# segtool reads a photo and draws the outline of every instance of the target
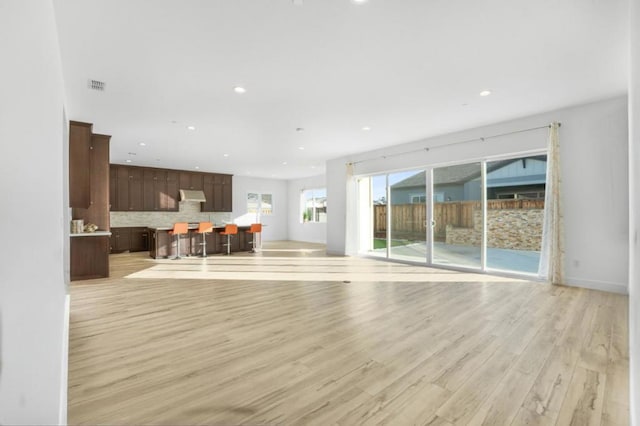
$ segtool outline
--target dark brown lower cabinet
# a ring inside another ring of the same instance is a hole
[[[176,254],[171,252],[172,246],[171,248],[172,238],[167,231],[158,231],[150,228],[150,250],[149,250],[151,258],[161,258],[168,257]]]
[[[111,228],[112,235],[110,241],[110,253],[121,253],[129,250],[131,237],[130,228],[125,228],[118,227],[114,228]]]
[[[149,250],[149,231],[147,227],[116,227],[111,229],[112,234],[111,238],[110,253],[121,253],[127,251],[134,252],[145,251]]]
[[[70,246],[70,278],[72,281],[107,277],[109,276],[109,261],[108,256],[110,243],[109,236],[87,236],[71,237]]]
[[[135,227],[130,228],[131,234],[130,245],[129,252],[149,251],[149,231],[147,227]]]

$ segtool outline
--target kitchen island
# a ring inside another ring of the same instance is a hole
[[[149,227],[149,253],[151,258],[163,258],[174,257],[176,254],[176,242],[174,237],[168,234],[172,227]],[[189,224],[189,233],[180,236],[180,256],[202,256],[203,247],[202,242],[202,234],[197,233],[198,223]],[[219,234],[225,230],[225,226],[214,226],[213,232],[206,234],[206,249],[207,255],[212,254],[226,253],[226,247],[222,245],[226,243],[227,237]],[[252,239],[252,235],[246,233],[250,228],[250,226],[238,226],[238,233],[231,238],[231,252],[250,251],[252,247],[251,243]]]

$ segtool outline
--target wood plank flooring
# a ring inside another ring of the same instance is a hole
[[[152,260],[144,253],[111,255],[111,279],[72,282],[70,334],[68,416],[70,424],[178,424],[263,425],[267,424],[370,425],[628,425],[628,300],[626,296],[503,278],[418,267],[368,259],[324,256],[323,246],[288,242],[266,244],[263,253],[177,260]]]

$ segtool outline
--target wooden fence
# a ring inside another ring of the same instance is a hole
[[[446,225],[450,224],[456,227],[472,228],[474,224],[473,218],[475,210],[481,209],[481,201],[451,201],[434,203],[433,217],[435,222],[434,235],[435,240],[443,240],[446,236]],[[413,239],[426,235],[426,204],[398,204],[391,207],[392,214],[391,219],[392,238],[406,238],[410,236]],[[487,200],[487,209],[492,210],[527,209],[544,209],[544,200],[510,199],[504,200]],[[387,205],[374,205],[374,238],[382,238],[386,237],[387,223]]]

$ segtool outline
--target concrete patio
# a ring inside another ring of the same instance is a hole
[[[540,257],[540,251],[515,250],[494,248],[487,248],[487,269],[530,274],[537,274]],[[480,247],[457,245],[451,245],[441,242],[434,242],[433,265],[457,266],[475,268],[480,268],[481,262],[481,254]],[[393,259],[422,262],[426,261],[426,242],[408,242],[407,243],[391,247],[390,258]],[[369,251],[370,255],[386,257],[386,247]]]

